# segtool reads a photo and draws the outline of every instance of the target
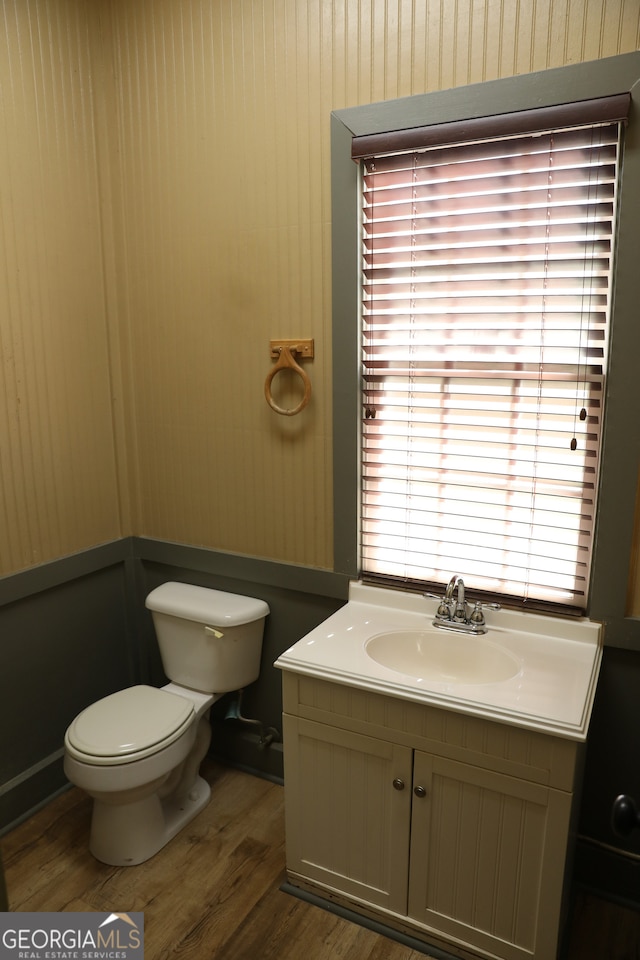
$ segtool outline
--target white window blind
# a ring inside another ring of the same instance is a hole
[[[364,396],[361,526],[361,565],[366,575],[445,584],[453,573],[462,575],[468,587],[481,592],[585,608],[595,516],[609,317],[620,124],[608,123],[450,145],[362,160],[362,345]]]

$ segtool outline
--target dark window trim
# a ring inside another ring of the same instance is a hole
[[[331,118],[332,148],[332,221],[334,433],[334,570],[354,578],[358,576],[359,405],[358,168],[351,158],[353,138],[422,126],[463,121],[538,107],[548,107],[629,92],[631,101],[622,173],[617,264],[614,281],[614,299],[599,508],[588,616],[605,623],[605,643],[640,650],[640,619],[625,616],[628,588],[638,476],[638,453],[640,446],[640,403],[637,359],[640,355],[640,325],[637,321],[638,280],[637,239],[640,215],[640,51],[591,62],[392,101],[335,111]]]
[[[540,131],[627,119],[630,105],[630,93],[624,93],[578,102],[509,112],[498,116],[480,117],[368,135],[353,137],[351,154],[354,160],[391,153],[395,154],[435,146],[459,144],[488,138],[492,139],[532,133]]]

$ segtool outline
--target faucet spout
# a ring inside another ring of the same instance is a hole
[[[445,602],[450,603],[453,599],[453,595],[456,585],[462,582],[460,577],[457,575],[453,575],[450,580],[447,586],[445,591],[444,598]]]

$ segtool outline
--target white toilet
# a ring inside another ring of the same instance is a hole
[[[139,684],[111,695],[89,706],[77,716],[66,731],[64,769],[69,780],[94,798],[89,849],[98,860],[111,865],[134,865],[151,858],[207,804],[211,792],[208,784],[199,774],[200,763],[207,754],[211,736],[209,708],[223,693],[242,689],[259,677],[264,621],[270,610],[264,601],[182,583],[166,582],[151,592],[145,601],[152,614],[165,673],[171,682],[161,689]]]

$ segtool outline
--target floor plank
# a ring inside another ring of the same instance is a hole
[[[621,906],[586,893],[577,896],[573,905],[568,960],[640,960],[640,912],[634,909]]]
[[[132,867],[111,867],[97,862],[87,848],[91,803],[78,789],[71,789],[3,838],[1,843],[11,911],[144,911],[145,920],[145,960],[201,960],[212,956],[219,960],[326,960],[330,957],[351,960],[423,960],[423,955],[281,891],[284,875],[284,791],[279,785],[207,761],[204,772],[212,787],[213,801],[183,832],[147,863]]]
[[[206,761],[203,771],[212,786],[212,802],[183,832],[148,862],[134,867],[112,867],[99,863],[88,852],[91,801],[76,787],[66,792],[3,838],[1,843],[11,911],[143,911],[145,919],[145,960],[257,960],[423,960],[424,954],[280,890],[284,878],[284,791],[280,785]],[[574,903],[568,960],[640,960],[640,914],[581,894]]]

